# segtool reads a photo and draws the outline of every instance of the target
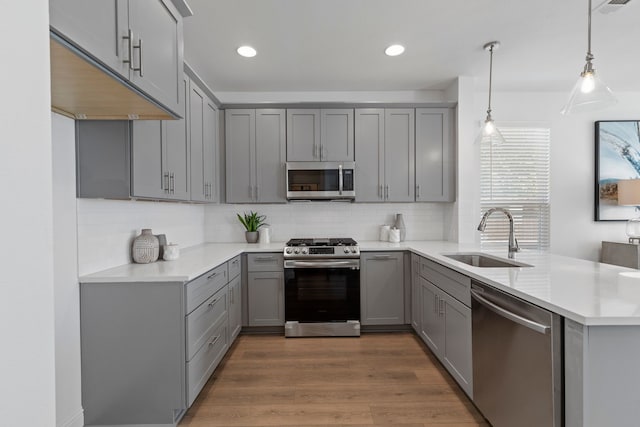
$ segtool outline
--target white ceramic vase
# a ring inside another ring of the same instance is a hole
[[[142,229],[141,234],[134,239],[132,246],[132,258],[135,263],[149,263],[154,262],[158,259],[159,253],[159,243],[158,238],[154,236],[151,229]]]
[[[405,241],[406,233],[406,229],[405,224],[403,218],[403,214],[398,213],[397,215],[396,213],[396,219],[394,227],[398,229],[400,233],[400,241]]]

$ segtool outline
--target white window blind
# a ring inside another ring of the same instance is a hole
[[[546,249],[550,244],[550,129],[542,127],[499,127],[506,143],[500,144],[481,143],[481,207],[482,213],[493,207],[503,207],[509,209],[514,218],[515,235],[521,248]],[[485,231],[481,233],[481,243],[508,242],[509,224],[504,215],[496,213],[489,218]]]

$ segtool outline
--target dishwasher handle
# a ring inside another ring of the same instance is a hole
[[[551,328],[550,326],[544,325],[530,320],[509,311],[501,307],[486,299],[476,291],[472,289],[471,294],[472,298],[490,310],[499,315],[521,325],[541,334],[546,334]]]

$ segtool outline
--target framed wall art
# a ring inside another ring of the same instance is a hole
[[[635,206],[624,206],[618,205],[618,196],[617,185],[619,180],[640,179],[640,121],[626,120],[622,121],[595,121],[595,221],[613,221],[626,220],[639,215]]]

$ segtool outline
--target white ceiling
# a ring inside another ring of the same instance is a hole
[[[494,53],[494,87],[499,90],[550,90],[569,91],[583,67],[586,50],[587,0],[237,0],[188,0],[195,15],[184,20],[185,59],[215,92],[364,91],[444,90],[457,76],[477,76],[481,85],[487,87],[489,56],[481,47],[488,41],[499,40],[503,46]],[[596,11],[593,15],[593,48],[595,68],[613,91],[640,91],[640,0],[633,0],[616,13],[604,14]],[[384,55],[384,49],[393,42],[406,46],[405,54],[394,58]],[[257,49],[258,55],[251,59],[239,57],[234,50],[245,43]],[[595,7],[604,0],[592,0]]]

